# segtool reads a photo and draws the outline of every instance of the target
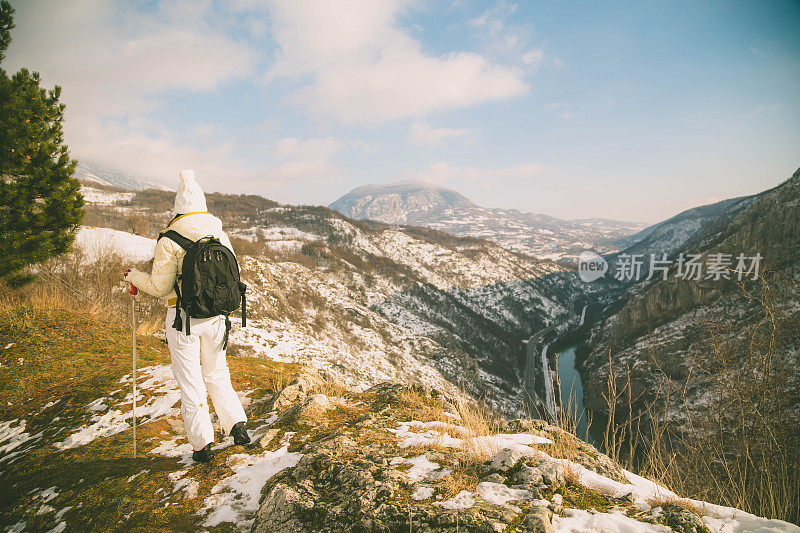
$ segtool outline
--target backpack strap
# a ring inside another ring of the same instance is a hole
[[[175,313],[175,317],[172,327],[177,330],[181,331],[183,327],[180,310],[181,298],[180,293],[181,295],[178,279],[176,278],[174,285],[174,289],[176,293]]]
[[[246,305],[246,293],[247,285],[242,282],[239,282],[239,286],[242,298],[241,307],[242,327],[246,327],[246,318],[247,314]]]
[[[183,236],[174,230],[167,230],[167,231],[160,233],[158,237],[159,241],[163,237],[168,238],[178,244],[182,248],[187,251],[196,243]]]
[[[230,329],[231,329],[231,325],[230,318],[228,313],[224,313],[225,319],[225,332],[223,340],[223,345],[222,347],[224,351],[227,347],[228,341]]]

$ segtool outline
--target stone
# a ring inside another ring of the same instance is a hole
[[[525,516],[523,520],[523,527],[518,530],[520,531],[524,531],[532,533],[552,533],[554,532],[551,519],[553,514],[545,507],[537,506],[531,509]]]
[[[520,452],[506,448],[502,450],[490,459],[489,464],[493,470],[507,471],[516,465],[519,460],[523,458],[523,456]]]
[[[505,483],[505,479],[500,474],[496,473],[492,473],[485,477],[482,481],[487,482],[497,483],[501,483],[501,484]]]
[[[323,380],[318,374],[306,371],[300,373],[293,381],[279,392],[274,399],[271,408],[273,410],[280,411],[303,400],[314,388],[322,384]]]
[[[322,394],[314,394],[314,395],[307,397],[304,401],[298,415],[299,418],[317,415],[335,407],[334,405],[326,395]]]

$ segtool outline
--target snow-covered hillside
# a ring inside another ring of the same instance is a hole
[[[469,236],[489,239],[508,249],[519,251],[541,258],[554,259],[573,258],[586,249],[592,249],[601,253],[609,253],[621,249],[614,241],[633,235],[644,228],[642,224],[600,219],[562,220],[545,215],[528,213],[512,209],[497,209],[480,207],[456,191],[423,182],[409,181],[385,185],[369,185],[357,188],[332,203],[330,207],[352,218],[376,220],[389,223],[425,226],[459,236]]]
[[[156,189],[161,190],[173,190],[155,179],[133,175],[123,172],[109,169],[93,163],[85,161],[80,161],[75,172],[75,177],[82,182],[90,184],[98,184],[104,186],[110,186],[128,190]]]
[[[431,384],[446,390],[461,387],[513,412],[521,409],[523,392],[519,382],[519,364],[524,358],[522,338],[572,312],[572,299],[579,289],[576,275],[563,266],[510,252],[491,242],[475,239],[462,239],[422,228],[406,228],[354,221],[326,208],[281,206],[253,201],[250,211],[240,206],[222,218],[239,251],[244,281],[248,283],[249,319],[247,328],[234,327],[231,352],[310,364],[355,388],[365,388],[387,379]],[[127,217],[135,216],[151,220],[169,217],[160,210],[160,194],[153,191],[111,204],[102,199],[91,209],[99,209],[109,224],[125,229]],[[153,243],[138,235],[119,240],[121,232],[94,229],[80,232],[79,244],[132,243],[144,250]],[[224,214],[226,205],[236,205],[234,198],[209,194],[209,209]]]

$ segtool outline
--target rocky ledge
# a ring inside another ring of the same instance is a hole
[[[498,420],[475,405],[439,392],[387,382],[358,393],[330,383],[327,388],[315,377],[305,373],[262,407],[276,412],[274,421],[259,441],[263,448],[294,455],[296,462],[271,477],[265,484],[252,531],[276,533],[321,532],[428,532],[451,531],[477,532],[626,531],[736,532],[753,531],[800,531],[798,527],[776,520],[763,519],[738,510],[680,497],[661,485],[625,470],[587,443],[541,420]]]

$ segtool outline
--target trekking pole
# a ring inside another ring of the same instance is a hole
[[[133,394],[132,412],[133,420],[132,429],[133,427],[133,457],[136,458],[137,447],[136,442],[136,400],[137,390],[136,371],[137,357],[136,350],[137,346],[136,341],[136,312],[139,304],[137,299],[138,289],[131,283],[130,293],[132,296],[132,345],[132,372]]]

